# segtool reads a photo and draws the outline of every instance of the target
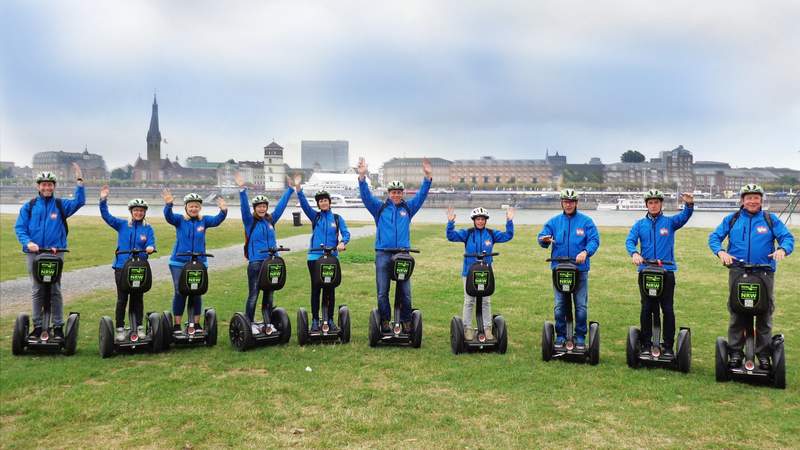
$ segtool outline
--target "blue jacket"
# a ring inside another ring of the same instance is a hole
[[[309,204],[302,190],[297,193],[302,210],[311,222],[313,228],[309,248],[307,260],[314,261],[320,258],[324,254],[320,248],[322,244],[328,247],[335,247],[339,241],[339,233],[341,233],[341,242],[347,244],[350,240],[350,234],[344,218],[340,216],[338,221],[339,227],[337,232],[336,220],[333,213],[330,209],[324,212],[313,209]],[[338,252],[334,250],[333,255],[338,256]]]
[[[43,249],[48,248],[67,248],[67,236],[54,197],[45,198],[39,195],[31,210],[30,203],[26,201],[21,208],[15,226],[15,232],[22,247],[22,251],[27,253],[27,243],[33,242]],[[85,204],[85,190],[83,186],[77,184],[73,199],[61,199],[64,213],[68,218]]]
[[[484,251],[491,254],[494,243],[501,243],[509,241],[513,238],[514,232],[513,222],[510,220],[506,220],[506,231],[490,230],[486,228],[479,230],[475,227],[470,234],[470,229],[463,229],[455,230],[455,221],[448,221],[446,229],[446,236],[449,241],[454,242],[465,242],[465,254],[469,254],[480,253]],[[469,266],[473,264],[477,259],[474,257],[464,257],[462,271],[462,276],[467,276]],[[483,260],[491,266],[493,258],[490,255]]]
[[[543,229],[538,235],[537,240],[544,249],[550,245],[543,243],[540,238],[547,235],[552,236],[555,242],[551,251],[551,257],[558,257],[558,256],[575,258],[577,254],[585,250],[588,254],[584,263],[578,265],[578,270],[587,273],[590,269],[590,257],[594,255],[598,249],[600,244],[599,233],[592,219],[586,215],[576,211],[571,217],[564,213],[552,217],[545,225]],[[556,266],[557,262],[551,262],[551,269]]]
[[[240,190],[240,196],[241,214],[247,242],[247,247],[248,261],[253,262],[264,261],[269,255],[261,250],[277,247],[275,230],[275,226],[284,212],[293,191],[293,188],[288,188],[282,196],[273,210],[271,214],[271,220],[263,219],[258,220],[253,226],[255,220],[251,208],[246,189]]]
[[[664,269],[670,271],[677,271],[674,252],[675,231],[684,226],[692,215],[694,208],[687,205],[679,214],[672,216],[665,216],[662,212],[654,218],[647,214],[633,225],[626,240],[626,249],[630,256],[638,252],[644,259],[657,259],[674,262],[671,264],[664,264]],[[643,264],[638,267],[639,271],[643,270],[647,265]],[[637,250],[637,243],[640,243],[641,250]]]
[[[727,253],[736,258],[752,264],[771,264],[773,272],[776,268],[776,261],[767,256],[775,251],[774,240],[789,255],[793,251],[794,243],[794,237],[784,224],[775,214],[769,213],[771,217],[773,226],[771,231],[762,211],[752,214],[741,208],[739,217],[731,230],[730,223],[734,213],[725,217],[722,222],[709,236],[709,247],[715,256],[722,248],[722,243],[727,235],[728,239]]]
[[[154,231],[151,225],[140,221],[131,221],[115,217],[109,213],[107,201],[108,200],[104,199],[99,201],[99,207],[103,220],[110,226],[118,232],[117,250],[122,251],[134,250],[135,249],[144,250],[149,246],[156,247]],[[120,254],[115,256],[112,266],[115,269],[122,269],[125,263],[131,256],[130,254]],[[142,260],[146,260],[149,256],[145,253],[138,254]]]
[[[411,200],[403,201],[398,205],[394,205],[389,198],[383,201],[376,198],[372,195],[366,180],[359,180],[359,187],[361,199],[363,203],[375,220],[377,228],[375,242],[375,250],[394,248],[410,248],[410,223],[413,216],[418,212],[425,200],[431,185],[432,179],[425,178],[417,194]],[[377,216],[384,204],[385,206],[379,217]]]
[[[202,216],[202,219],[192,218],[186,219],[182,214],[175,215],[172,210],[173,203],[167,203],[164,208],[164,216],[167,222],[176,227],[176,239],[169,263],[170,266],[182,266],[192,259],[188,256],[176,256],[177,254],[186,252],[205,253],[206,247],[206,229],[218,226],[225,220],[227,214],[227,210],[222,210],[215,216]],[[207,266],[207,257],[200,257],[197,259]]]

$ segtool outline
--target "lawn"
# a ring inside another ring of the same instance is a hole
[[[220,318],[220,343],[214,348],[175,349],[163,354],[123,356],[102,360],[97,354],[97,328],[100,315],[113,315],[113,292],[99,292],[75,302],[65,309],[81,312],[81,338],[76,356],[11,356],[10,339],[13,317],[0,318],[0,423],[3,447],[271,447],[510,448],[570,447],[777,448],[795,447],[800,429],[800,371],[795,355],[800,313],[793,274],[800,273],[800,261],[794,255],[783,262],[776,280],[778,308],[774,318],[775,330],[787,334],[787,390],[714,381],[714,339],[726,332],[728,314],[725,307],[727,272],[707,250],[707,230],[687,229],[678,233],[677,324],[693,328],[693,370],[688,374],[656,369],[630,370],[625,363],[625,340],[628,326],[638,323],[639,305],[635,276],[624,249],[625,228],[604,228],[600,252],[592,260],[589,319],[601,322],[601,363],[597,366],[541,361],[539,344],[542,321],[552,318],[552,291],[545,251],[533,244],[534,227],[520,226],[513,242],[497,245],[495,311],[505,315],[509,330],[508,354],[451,355],[449,347],[449,319],[461,310],[462,294],[460,274],[462,246],[444,240],[444,226],[415,226],[412,241],[422,250],[413,277],[414,304],[423,310],[425,334],[422,349],[367,347],[367,315],[375,303],[372,238],[354,240],[343,258],[344,282],[337,291],[338,303],[349,304],[354,318],[351,344],[299,347],[294,336],[288,346],[257,349],[243,354],[233,351],[226,338],[229,317],[244,306],[246,276],[241,268],[213,274],[205,305],[217,307]],[[294,326],[297,308],[308,304],[308,277],[303,254],[288,254],[289,276],[285,289],[275,294],[276,304],[287,308]],[[168,308],[172,286],[159,282],[145,298],[147,311]]]

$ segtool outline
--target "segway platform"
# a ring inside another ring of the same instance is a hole
[[[173,331],[174,316],[171,311],[165,311],[162,315],[162,321],[168,325],[163,334],[165,342],[163,349],[167,349],[171,343],[177,346],[196,346],[200,345],[213,346],[217,344],[217,318],[215,308],[206,308],[204,314],[203,328],[195,327],[195,323],[185,322],[183,328],[178,332]]]
[[[350,343],[350,315],[349,308],[345,305],[341,305],[338,309],[337,325],[338,330],[332,331],[326,321],[321,321],[318,331],[312,331],[309,327],[307,311],[303,308],[299,309],[297,314],[298,340],[299,345],[331,343]]]

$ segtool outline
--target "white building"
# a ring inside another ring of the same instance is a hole
[[[286,185],[285,179],[287,175],[285,169],[283,153],[284,148],[273,141],[264,148],[264,190],[278,190],[283,189]]]
[[[330,173],[318,172],[313,174],[309,180],[303,186],[306,196],[320,190],[325,190],[331,193],[337,193],[350,196],[357,196],[358,188],[358,175],[354,173]]]

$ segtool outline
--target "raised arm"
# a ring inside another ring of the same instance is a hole
[[[284,212],[288,204],[289,199],[294,191],[292,187],[287,187],[287,188],[275,207],[272,213],[272,220],[273,225],[277,223]]]

